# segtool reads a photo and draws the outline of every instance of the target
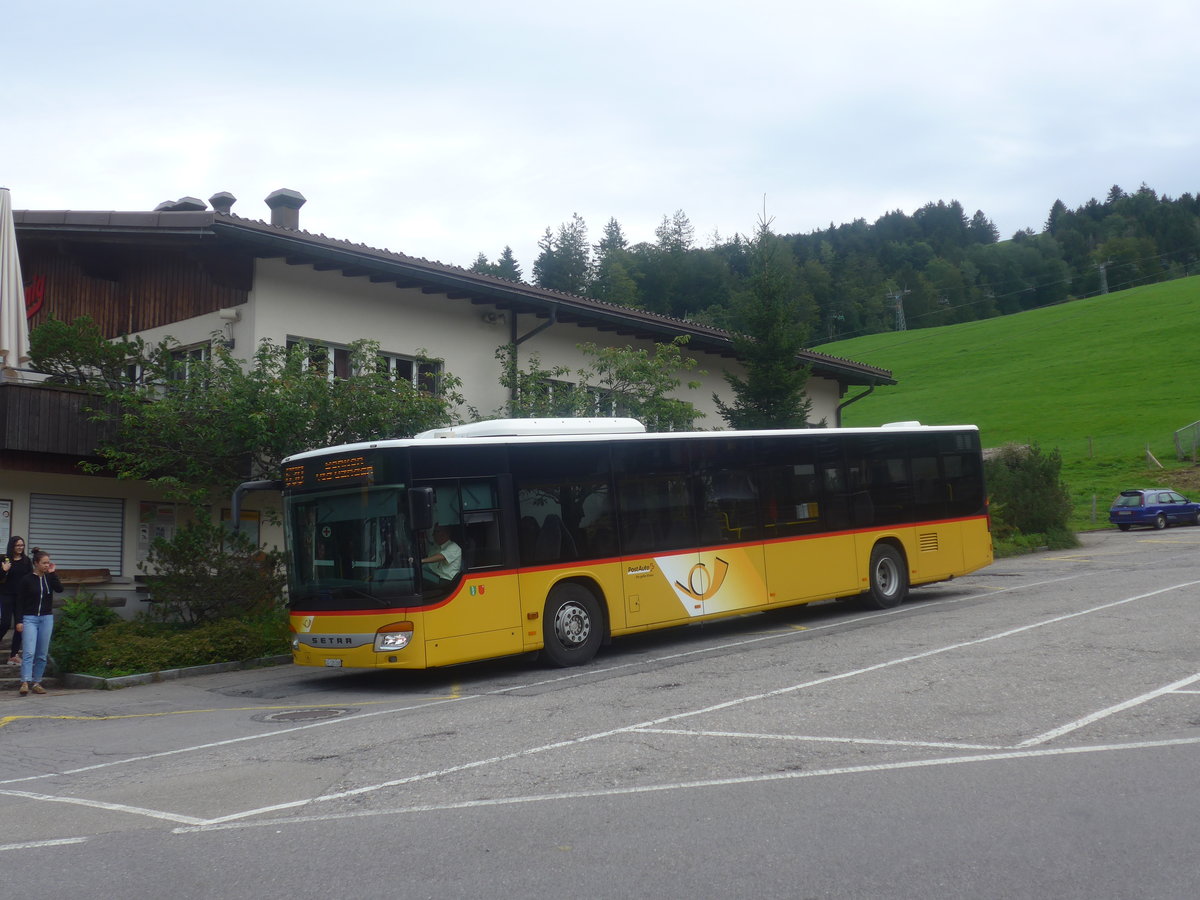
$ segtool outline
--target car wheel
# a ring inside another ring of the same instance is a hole
[[[1118,524],[1118,528],[1123,532],[1129,531],[1131,527],[1129,524]]]
[[[1165,515],[1160,513],[1155,517],[1153,525],[1155,529],[1161,530],[1166,528],[1167,522]]]
[[[869,572],[869,588],[862,596],[862,605],[869,609],[887,609],[900,605],[908,594],[908,571],[903,555],[893,544],[879,543],[872,549]]]
[[[599,603],[594,595],[582,585],[569,583],[556,586],[551,592],[546,603],[544,626],[544,656],[554,665],[562,667],[581,665],[594,657],[603,639],[603,618]]]
[[[1193,525],[1200,526],[1200,511],[1197,511],[1193,518]]]

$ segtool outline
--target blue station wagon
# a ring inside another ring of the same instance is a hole
[[[1112,505],[1109,515],[1110,522],[1117,525],[1120,530],[1126,531],[1135,525],[1153,527],[1160,530],[1171,524],[1181,524],[1200,525],[1200,503],[1191,501],[1174,490],[1156,488],[1152,489],[1137,489],[1122,491]]]

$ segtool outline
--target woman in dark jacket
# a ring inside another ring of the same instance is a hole
[[[24,649],[22,657],[20,695],[27,695],[31,689],[36,694],[46,693],[41,683],[48,659],[48,650],[53,629],[53,594],[63,592],[63,587],[55,571],[55,566],[46,551],[35,549],[32,554],[33,571],[22,579],[18,589],[16,609],[19,617],[16,628],[23,633]]]
[[[19,536],[11,536],[4,557],[0,564],[0,641],[9,630],[10,625],[14,626],[20,621],[15,612],[16,597],[21,580],[32,571],[32,562],[29,556],[25,554],[25,540]],[[22,642],[22,633],[14,627],[9,661],[10,665],[20,664]]]

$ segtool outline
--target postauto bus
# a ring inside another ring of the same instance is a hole
[[[491,420],[428,432],[409,439],[376,440],[299,453],[284,461],[282,482],[247,482],[238,492],[270,486],[282,489],[294,662],[305,666],[420,669],[536,651],[551,663],[568,667],[589,661],[604,642],[621,635],[826,599],[859,596],[869,608],[890,608],[904,601],[911,586],[938,582],[979,569],[993,560],[978,428],[974,426],[923,426],[912,422],[872,428],[650,434],[632,419]],[[458,562],[445,581],[420,562],[438,554],[433,528],[455,546],[442,556]]]

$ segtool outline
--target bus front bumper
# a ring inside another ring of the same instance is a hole
[[[298,665],[334,668],[384,668],[417,669],[426,667],[424,642],[419,636],[419,624],[412,615],[401,619],[377,616],[304,616],[292,615],[292,661]]]

